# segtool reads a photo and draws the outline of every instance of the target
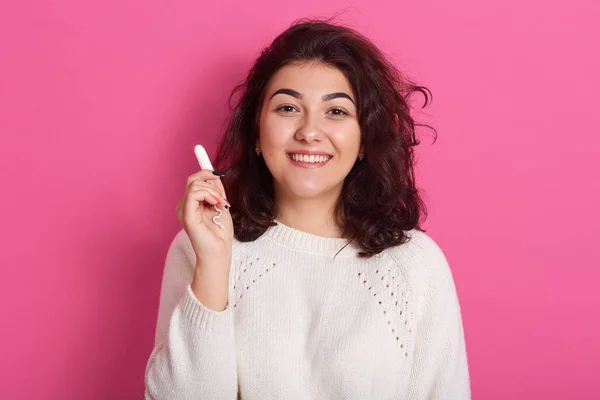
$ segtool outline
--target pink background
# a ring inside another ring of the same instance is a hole
[[[594,0],[561,2],[505,0],[496,4],[474,0],[390,2],[358,0],[209,2],[193,1],[31,1],[5,3],[0,10],[0,104],[1,252],[0,399],[133,399],[142,397],[144,367],[152,347],[162,269],[167,248],[179,226],[174,213],[187,176],[197,169],[191,147],[203,141],[213,155],[230,91],[241,80],[259,50],[298,16],[330,16],[344,10],[342,19],[372,38],[402,69],[434,92],[434,102],[419,118],[436,126],[440,138],[434,146],[424,131],[418,174],[430,208],[427,230],[446,252],[455,276],[463,310],[474,399],[598,399],[600,275],[599,226],[600,139],[598,29],[599,7]]]

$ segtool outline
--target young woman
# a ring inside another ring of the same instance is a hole
[[[417,91],[428,97],[427,90],[402,77],[373,44],[353,30],[321,21],[305,21],[291,26],[263,51],[236,93],[240,93],[216,159],[217,172],[202,170],[190,176],[176,212],[183,228],[175,237],[167,254],[160,300],[155,347],[146,366],[144,398],[153,400],[218,399],[378,399],[438,399],[461,400],[470,398],[469,376],[460,308],[450,268],[439,246],[418,227],[425,210],[415,185],[414,170],[415,122],[409,114],[409,95]]]

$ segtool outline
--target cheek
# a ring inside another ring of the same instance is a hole
[[[291,135],[293,135],[294,130],[291,122],[283,118],[271,114],[267,114],[261,119],[260,130],[261,143],[265,150],[268,148],[272,148],[283,147]]]
[[[330,137],[333,144],[341,154],[342,158],[353,158],[358,151],[360,147],[360,139],[361,135],[358,127],[352,127],[351,129],[347,129],[339,132]]]

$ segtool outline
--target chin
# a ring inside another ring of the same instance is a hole
[[[331,188],[325,186],[321,184],[319,185],[312,185],[302,184],[299,182],[295,182],[287,186],[287,191],[291,196],[303,198],[311,198],[318,197],[322,196],[331,191]]]

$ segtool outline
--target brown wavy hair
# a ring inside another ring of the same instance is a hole
[[[342,192],[336,208],[336,219],[345,236],[355,241],[361,249],[360,257],[370,257],[387,248],[406,242],[405,230],[420,229],[420,220],[426,218],[426,209],[415,183],[414,163],[414,147],[419,144],[415,131],[416,126],[429,126],[416,123],[410,115],[409,97],[417,91],[425,97],[423,108],[430,102],[431,93],[427,88],[419,86],[404,76],[389,62],[375,45],[355,30],[323,20],[302,20],[295,23],[277,37],[258,57],[244,82],[235,88],[228,100],[233,114],[227,123],[224,135],[219,145],[215,163],[216,169],[227,172],[223,181],[230,202],[236,240],[253,241],[275,224],[275,205],[273,179],[263,159],[255,154],[255,145],[259,130],[259,120],[266,89],[271,77],[281,68],[292,63],[316,62],[335,67],[345,74],[357,98],[358,116],[365,159],[355,164],[345,179]]]

